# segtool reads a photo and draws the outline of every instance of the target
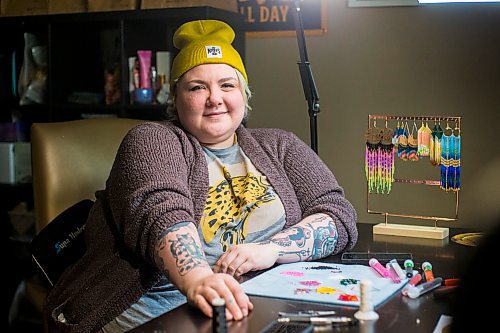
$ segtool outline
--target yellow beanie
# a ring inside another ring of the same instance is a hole
[[[221,63],[229,65],[240,71],[248,83],[247,75],[241,57],[231,44],[235,38],[235,34],[232,28],[227,24],[221,21],[215,20],[198,20],[185,23],[178,28],[173,37],[173,45],[180,50],[174,59],[172,64],[170,86],[173,88],[177,79],[192,68],[202,64]]]

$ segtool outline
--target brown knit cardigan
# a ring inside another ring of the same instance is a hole
[[[81,259],[65,271],[48,296],[45,311],[51,332],[94,332],[98,330],[134,303],[161,278],[161,273],[153,266],[153,254],[156,241],[165,229],[181,221],[189,221],[198,226],[208,193],[208,173],[206,161],[199,143],[194,137],[172,123],[159,123],[147,122],[137,126],[128,133],[120,146],[105,189],[96,193],[96,201],[90,213],[85,232],[87,251]],[[286,215],[285,229],[299,222],[303,217],[320,212],[329,214],[335,222],[339,235],[334,254],[351,249],[357,241],[356,213],[329,169],[311,149],[294,134],[278,129],[250,129],[240,126],[237,131],[238,143],[259,171],[266,176],[284,204]],[[56,320],[62,312],[66,322]]]

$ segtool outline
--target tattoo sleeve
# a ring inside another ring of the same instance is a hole
[[[182,276],[185,275],[196,267],[209,267],[204,254],[200,246],[186,227],[190,223],[180,223],[166,230],[159,240],[155,249],[155,260],[158,267],[169,278],[170,274],[169,266],[165,257],[166,252],[170,252],[178,274]]]
[[[315,214],[304,219],[296,225],[277,234],[269,240],[282,248],[279,252],[279,257],[282,258],[281,262],[287,262],[315,260],[325,257],[333,253],[338,239],[338,234],[334,223],[331,217],[325,214]]]

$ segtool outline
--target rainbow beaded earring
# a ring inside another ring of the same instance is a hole
[[[369,193],[388,194],[391,190],[394,179],[394,147],[392,142],[393,134],[393,130],[387,127],[379,129],[375,126],[368,129],[365,134],[366,139],[365,160],[365,172],[368,184]]]
[[[376,188],[378,169],[378,147],[381,140],[380,132],[378,128],[374,127],[371,127],[366,130],[365,135],[366,142],[365,153],[365,172],[368,184],[369,193],[373,193]]]

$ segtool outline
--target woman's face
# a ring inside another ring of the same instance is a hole
[[[235,131],[242,121],[245,113],[245,103],[236,72],[234,68],[225,64],[205,64],[194,67],[184,74],[176,84],[176,96],[175,101],[179,119],[182,125],[205,146],[212,148],[227,148],[233,144]]]

